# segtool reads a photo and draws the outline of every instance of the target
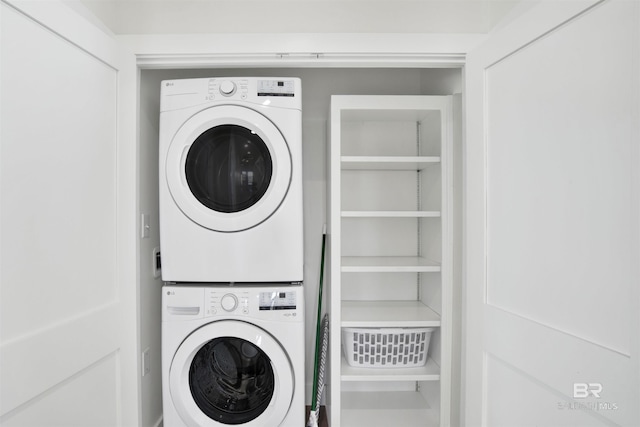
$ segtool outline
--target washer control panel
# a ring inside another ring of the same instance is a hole
[[[293,285],[267,286],[245,285],[240,286],[226,285],[203,287],[188,285],[164,285],[163,290],[163,321],[200,319],[217,317],[222,318],[236,318],[259,319],[278,321],[304,321],[304,297],[302,285]]]

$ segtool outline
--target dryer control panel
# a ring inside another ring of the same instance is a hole
[[[286,79],[270,80],[257,80],[257,96],[280,96],[291,97],[295,96],[295,85],[293,80]]]

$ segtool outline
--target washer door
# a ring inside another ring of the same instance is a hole
[[[268,219],[278,208],[287,194],[291,180],[292,162],[287,143],[278,128],[267,118],[254,110],[238,106],[227,105],[213,107],[199,112],[186,121],[174,136],[169,146],[166,161],[166,174],[169,190],[175,202],[184,214],[199,225],[215,231],[234,232],[249,229]]]
[[[288,413],[293,397],[294,389],[293,368],[285,351],[271,335],[255,325],[239,321],[227,320],[208,324],[195,331],[181,344],[173,358],[169,373],[169,379],[171,398],[178,413],[187,425],[195,427],[240,425],[245,427],[270,426],[279,426]]]

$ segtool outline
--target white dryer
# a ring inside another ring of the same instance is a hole
[[[305,422],[304,377],[304,302],[302,285],[278,286],[246,286],[240,287],[175,285],[163,287],[162,332],[163,424],[168,427],[240,426],[245,427],[302,427]]]
[[[162,81],[159,154],[160,230],[163,281],[175,282],[297,282],[303,280],[303,224],[301,126],[301,81],[297,78],[206,78]]]

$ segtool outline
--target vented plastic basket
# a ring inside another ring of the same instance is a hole
[[[418,367],[426,364],[430,338],[434,328],[342,328],[342,346],[347,363],[351,366],[356,367],[387,368]]]

